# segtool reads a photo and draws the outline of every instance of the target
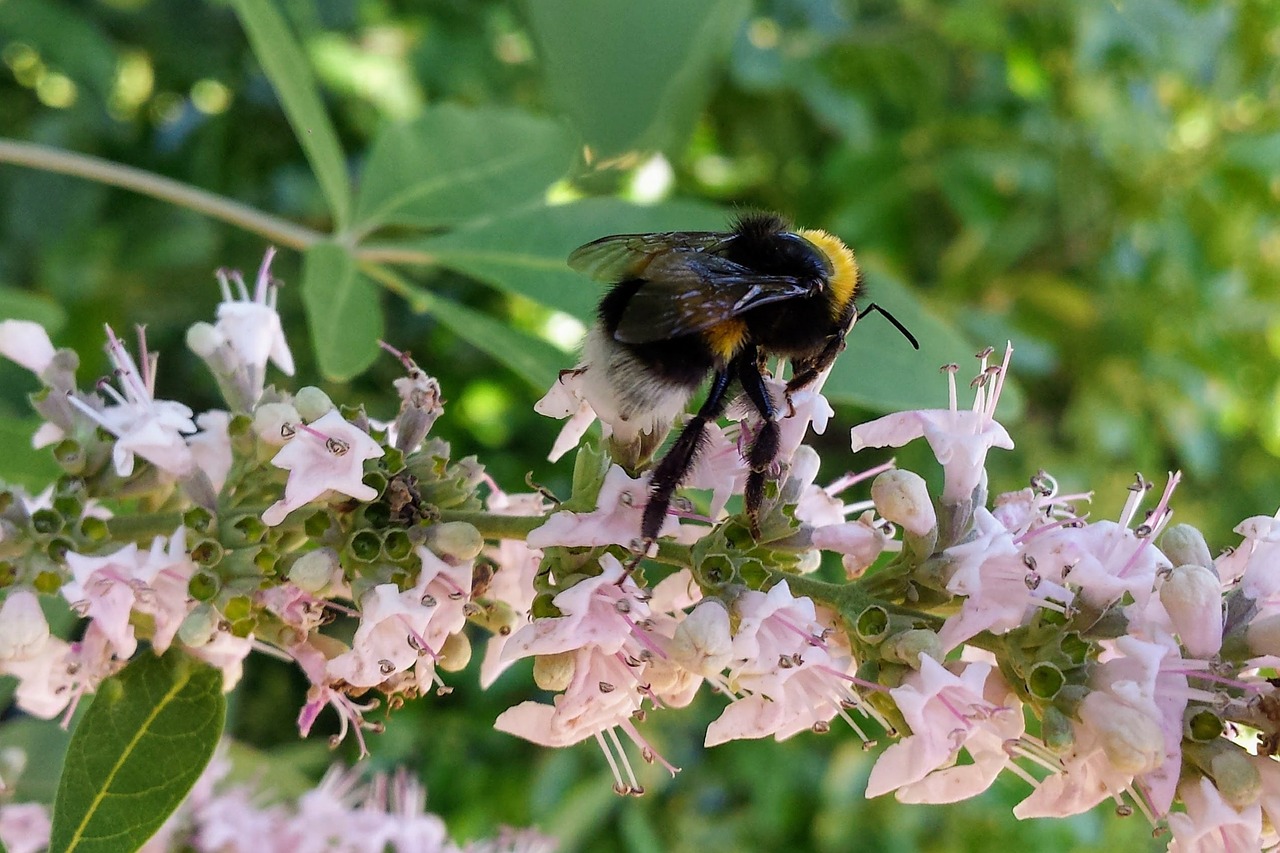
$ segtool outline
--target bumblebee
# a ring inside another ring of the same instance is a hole
[[[743,499],[753,535],[759,536],[758,520],[768,473],[778,454],[780,437],[776,406],[765,384],[769,357],[786,358],[793,368],[787,395],[814,382],[844,349],[845,336],[856,320],[874,310],[884,314],[918,350],[918,343],[899,322],[873,303],[860,311],[855,304],[864,289],[854,253],[837,238],[821,230],[795,230],[777,214],[755,213],[739,217],[728,232],[671,232],[606,236],[575,249],[568,258],[570,268],[613,285],[599,303],[596,322],[586,337],[582,367],[584,395],[602,421],[610,425],[615,458],[634,470],[653,454],[708,374],[712,377],[706,399],[653,470],[640,532],[645,548],[656,539],[675,492],[691,468],[704,441],[706,426],[722,414],[735,381],[764,423],[744,456],[750,470]]]

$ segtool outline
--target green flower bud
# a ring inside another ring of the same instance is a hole
[[[940,662],[945,656],[936,632],[924,629],[911,629],[894,635],[885,640],[881,646],[882,659],[888,662],[905,664],[915,669],[919,669],[922,654]]]
[[[466,668],[472,657],[472,646],[466,634],[460,632],[448,636],[442,646],[437,663],[439,668],[448,672],[459,672]]]
[[[335,408],[333,402],[325,392],[314,386],[304,386],[295,393],[293,402],[294,406],[305,422],[310,423],[322,417]]]
[[[1160,548],[1175,566],[1192,565],[1209,568],[1213,567],[1213,560],[1204,537],[1199,530],[1190,524],[1181,523],[1169,526],[1160,539]]]
[[[426,545],[439,557],[452,565],[456,565],[472,560],[479,555],[484,545],[483,537],[473,525],[463,522],[440,522],[428,528],[426,534]]]
[[[1280,655],[1280,613],[1253,619],[1247,626],[1245,638],[1250,652],[1255,655]]]
[[[575,657],[573,651],[549,655],[539,655],[534,658],[533,671],[534,680],[538,687],[544,690],[555,692],[565,690],[571,682],[575,672]]]
[[[294,561],[288,572],[288,580],[299,588],[309,593],[318,595],[332,582],[339,567],[339,556],[332,548],[322,547],[303,554]]]
[[[1237,809],[1248,807],[1258,800],[1261,793],[1261,776],[1251,757],[1238,747],[1222,741],[1223,746],[1210,760],[1210,773],[1219,792],[1226,801]]]
[[[912,472],[900,469],[891,469],[876,477],[871,488],[871,496],[877,510],[882,517],[900,526],[911,534],[921,537],[930,535],[937,527],[937,518],[924,479]]]
[[[1071,751],[1075,744],[1075,734],[1074,725],[1069,717],[1056,707],[1051,705],[1045,708],[1041,723],[1041,736],[1047,748],[1058,755],[1065,755]]]

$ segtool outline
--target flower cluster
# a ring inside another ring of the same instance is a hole
[[[457,459],[429,430],[442,412],[440,385],[400,352],[399,411],[387,422],[336,405],[316,387],[289,392],[266,384],[268,363],[291,373],[266,258],[252,295],[236,273],[219,273],[225,296],[216,324],[193,327],[187,342],[212,370],[229,408],[196,415],[180,403],[155,399],[156,362],[139,331],[136,360],[111,330],[106,332],[115,381],[79,389],[76,358],[28,322],[0,322],[0,352],[40,377],[38,445],[49,446],[65,474],[39,496],[12,489],[0,495],[0,672],[18,678],[18,707],[41,718],[64,715],[147,643],[158,652],[175,646],[221,670],[231,690],[251,649],[295,660],[311,684],[297,721],[303,735],[327,712],[360,744],[404,701],[451,690],[450,675],[469,665],[475,639],[488,637],[479,672],[484,687],[527,658],[548,701],[522,701],[498,716],[496,728],[552,748],[595,740],[624,795],[644,791],[630,754],[677,772],[644,737],[646,717],[714,692],[725,702],[704,743],[828,731],[837,716],[864,740],[895,739],[874,763],[866,792],[912,802],[953,802],[981,793],[1004,771],[1029,784],[1018,817],[1069,816],[1111,799],[1121,813],[1139,812],[1179,850],[1280,845],[1280,694],[1270,678],[1280,661],[1280,519],[1246,519],[1240,545],[1215,559],[1194,527],[1170,524],[1176,473],[1152,502],[1152,484],[1139,477],[1118,520],[1093,519],[1043,471],[1021,490],[989,496],[985,456],[1013,442],[995,415],[1011,356],[980,352],[972,406],[961,407],[952,364],[947,408],[896,413],[852,428],[852,448],[899,446],[923,437],[943,470],[940,490],[890,462],[820,485],[818,454],[802,439],[831,425],[819,381],[789,392],[781,377],[765,381],[781,417],[778,459],[756,519],[729,511],[749,480],[742,451],[764,427],[752,407],[734,407],[728,424],[711,425],[685,485],[704,500],[676,499],[651,550],[635,549],[649,492],[648,446],[618,440],[635,426],[617,423],[589,363],[563,374],[537,409],[568,420],[552,456],[576,451],[571,494],[504,493],[474,458]],[[88,622],[74,643],[51,633],[38,599],[56,595]],[[375,811],[422,817],[414,794],[389,800],[377,784]],[[330,780],[329,798],[351,804],[350,780]],[[597,417],[607,440],[582,442]]]

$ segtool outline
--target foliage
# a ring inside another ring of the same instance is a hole
[[[1174,506],[1220,546],[1237,519],[1270,508],[1280,434],[1274,301],[1280,242],[1274,210],[1278,191],[1280,10],[1266,1],[1049,4],[787,0],[756,3],[443,2],[409,12],[390,2],[262,3],[208,4],[139,0],[95,5],[59,0],[10,0],[0,6],[0,113],[5,136],[105,157],[243,202],[303,231],[244,230],[130,192],[38,169],[0,168],[0,302],[4,314],[63,323],[57,339],[99,370],[100,323],[146,322],[153,348],[177,354],[179,335],[217,301],[207,271],[232,257],[249,266],[269,239],[301,251],[281,257],[286,323],[309,326],[316,351],[299,354],[302,375],[343,381],[377,413],[396,365],[372,362],[376,334],[413,350],[471,426],[443,425],[460,454],[484,448],[495,478],[514,488],[527,476],[567,493],[568,472],[540,461],[556,428],[529,410],[555,371],[573,363],[562,314],[587,318],[595,293],[558,264],[576,243],[613,231],[719,227],[731,206],[766,206],[838,234],[857,249],[872,292],[933,348],[912,365],[892,332],[867,318],[827,389],[836,399],[878,410],[935,399],[924,371],[1006,337],[1015,341],[1026,402],[1019,447],[992,477],[1009,489],[1043,466],[1067,489],[1097,487],[1097,513],[1113,517],[1134,470],[1183,469],[1199,503]],[[432,785],[432,806],[463,828],[526,821],[558,804],[599,850],[602,819],[626,849],[712,849],[737,845],[959,849],[995,839],[1047,846],[1112,845],[1122,823],[997,827],[977,816],[857,800],[867,761],[831,738],[788,744],[786,766],[762,743],[686,755],[681,779],[639,802],[600,799],[595,755],[536,755],[485,729],[505,698],[497,694],[457,709],[443,702],[412,738],[401,725],[377,743],[378,759],[415,757]],[[288,723],[263,710],[296,686],[266,669],[235,710],[231,729],[265,746],[288,741]],[[6,477],[29,481],[42,463],[22,452],[23,423],[7,423]],[[195,358],[167,363],[164,382],[214,396]],[[29,380],[0,371],[0,413],[22,420]],[[647,199],[664,162],[673,170],[668,197],[643,209],[598,195]],[[837,433],[822,452],[836,471],[845,437]],[[432,760],[466,744],[468,762]],[[935,316],[971,341],[963,352]]]

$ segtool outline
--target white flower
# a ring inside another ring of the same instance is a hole
[[[182,435],[196,432],[191,409],[181,403],[154,399],[156,357],[148,354],[144,342],[140,347],[143,365],[141,370],[111,329],[107,327],[107,352],[120,386],[120,393],[104,382],[101,387],[115,402],[99,411],[73,396],[67,399],[78,409],[117,438],[113,451],[113,461],[118,474],[125,478],[133,473],[135,455],[141,456],[161,470],[179,477],[188,476],[196,465]]]

